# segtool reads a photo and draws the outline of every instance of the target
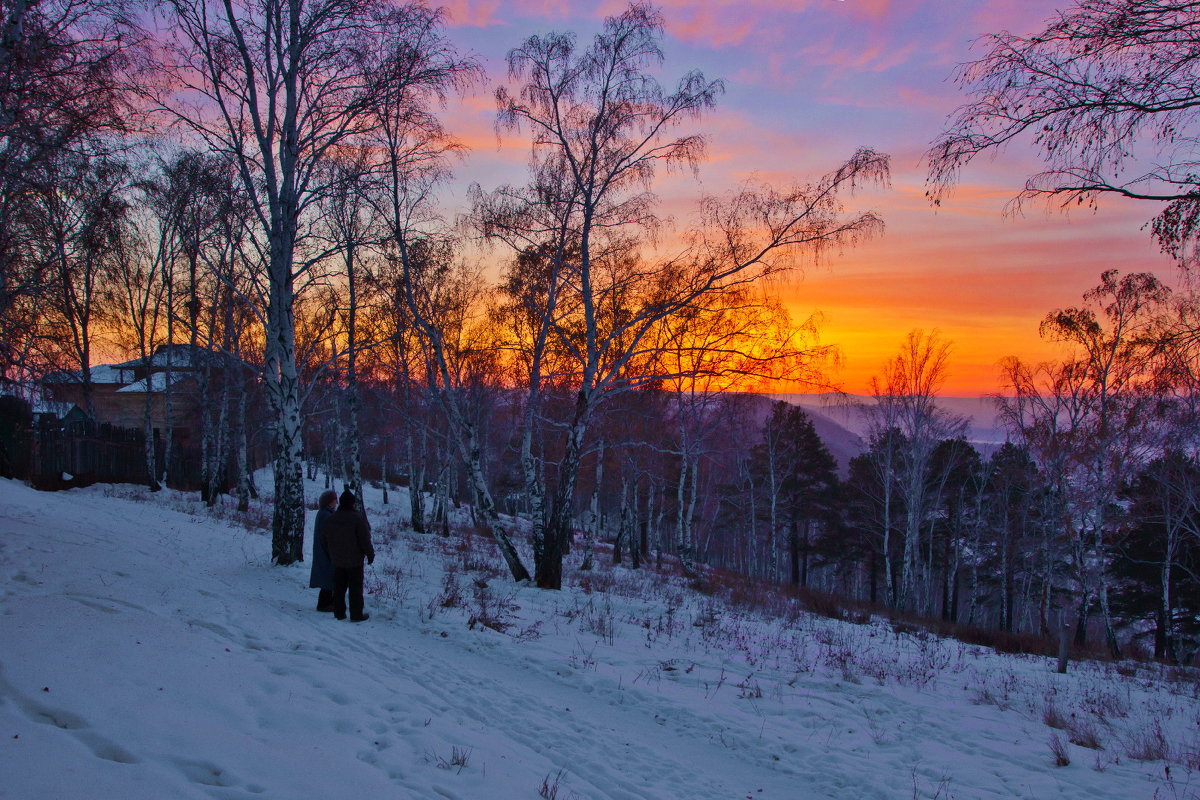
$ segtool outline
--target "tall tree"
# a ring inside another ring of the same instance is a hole
[[[357,496],[362,496],[362,434],[360,428],[361,389],[360,380],[362,353],[373,344],[363,334],[364,309],[369,304],[370,290],[376,284],[371,273],[372,246],[383,234],[373,207],[366,196],[372,182],[369,167],[361,156],[354,161],[335,165],[335,169],[346,172],[345,177],[338,182],[344,189],[328,199],[327,228],[325,235],[337,251],[337,259],[341,268],[338,279],[344,294],[340,308],[345,337],[345,373],[344,386],[345,428],[343,440],[336,448],[342,455],[344,480],[348,488]]]
[[[725,410],[719,399],[727,391],[746,390],[757,384],[773,387],[793,382],[810,387],[822,383],[822,371],[836,353],[833,349],[819,344],[816,322],[811,318],[797,325],[781,305],[751,286],[730,291],[714,292],[661,322],[652,335],[648,361],[641,367],[674,393],[680,472],[677,487],[678,508],[676,546],[684,572],[693,574],[695,552],[692,523],[696,502],[695,489],[703,455],[716,431],[713,421]],[[778,554],[773,544],[767,551],[772,560]],[[777,494],[768,495],[772,503]]]
[[[511,333],[510,349],[515,353],[514,363],[527,382],[521,420],[520,464],[532,540],[540,543],[545,536],[546,514],[545,458],[537,449],[542,443],[542,420],[544,395],[555,374],[564,374],[568,370],[561,348],[555,349],[551,334],[559,295],[562,290],[562,266],[569,241],[565,227],[569,218],[561,204],[547,204],[546,215],[550,218],[539,224],[526,212],[540,207],[498,191],[495,197],[477,199],[474,215],[486,236],[505,240],[517,253],[502,285],[501,321]],[[589,525],[585,527],[589,540],[585,547],[584,563],[590,568],[590,538],[598,521],[598,485]]]
[[[987,505],[988,521],[993,534],[991,541],[974,543],[976,547],[993,549],[1000,590],[999,628],[1008,631],[1015,631],[1016,583],[1022,562],[1037,564],[1038,548],[1033,536],[1036,529],[1039,490],[1037,468],[1027,449],[1007,441],[992,455],[987,490]],[[1050,583],[1051,575],[1043,575],[1043,582]]]
[[[1196,650],[1200,626],[1197,622],[1200,605],[1200,467],[1195,458],[1173,449],[1149,464],[1128,491],[1127,498],[1132,504],[1128,528],[1121,537],[1115,549],[1112,567],[1116,582],[1112,604],[1127,616],[1154,620],[1154,656],[1184,664]]]
[[[941,441],[962,436],[967,421],[938,406],[937,397],[946,376],[949,345],[935,332],[929,334],[916,330],[909,333],[896,356],[886,363],[882,377],[872,377],[873,403],[865,407],[872,430],[872,436],[880,445],[876,453],[887,461],[879,465],[884,492],[893,481],[904,511],[904,517],[900,579],[892,601],[901,608],[915,603],[919,569],[921,536],[926,519],[930,511],[930,468],[934,452]]]
[[[37,244],[29,240],[45,219],[29,199],[56,191],[61,162],[107,154],[134,125],[137,115],[127,100],[126,90],[137,75],[138,49],[144,37],[125,0],[5,0],[0,5],[0,378],[16,377],[11,373],[27,346],[41,316],[33,304],[44,295],[49,264],[31,251]]]
[[[814,525],[825,522],[830,515],[837,486],[836,463],[816,432],[811,419],[801,408],[782,401],[774,402],[763,427],[763,441],[753,448],[750,469],[766,493],[769,511],[771,559],[777,549],[786,552],[788,559],[788,579],[793,585],[807,586]],[[778,578],[773,569],[771,577]]]
[[[1059,525],[1068,544],[1079,606],[1077,640],[1085,638],[1088,615],[1094,603],[1099,603],[1108,645],[1115,655],[1120,651],[1108,602],[1111,543],[1122,514],[1117,493],[1131,481],[1156,445],[1152,394],[1145,390],[1150,386],[1156,312],[1169,299],[1169,290],[1150,274],[1135,273],[1124,276],[1110,270],[1102,275],[1100,284],[1085,294],[1085,305],[1052,311],[1042,323],[1042,335],[1069,347],[1065,360],[1033,369],[1012,360],[1007,366],[1010,397],[1002,402],[1003,413],[1013,430],[1049,477],[1058,508]]]
[[[563,557],[572,529],[576,484],[587,431],[598,406],[609,396],[656,380],[654,373],[639,367],[652,360],[652,332],[664,321],[695,306],[700,299],[745,285],[791,266],[785,255],[871,232],[880,225],[875,215],[842,216],[838,198],[858,181],[885,178],[887,158],[866,150],[817,183],[783,192],[747,190],[728,200],[709,200],[703,206],[705,226],[693,232],[686,255],[657,259],[647,246],[660,227],[649,185],[660,167],[694,167],[702,157],[704,141],[698,134],[677,135],[678,127],[712,107],[723,86],[691,71],[669,92],[649,72],[662,61],[663,19],[653,7],[637,2],[609,20],[587,48],[579,49],[572,35],[559,33],[531,37],[509,54],[509,74],[519,89],[497,89],[500,128],[529,131],[533,147],[530,189],[509,191],[532,205],[539,220],[560,216],[563,242],[551,248],[559,261],[552,272],[562,283],[554,304],[542,303],[556,341],[570,355],[574,408],[563,432],[563,452],[542,540],[535,543],[537,585],[547,588],[561,587]],[[555,214],[537,214],[536,209],[554,208]]]
[[[108,282],[122,252],[130,205],[126,196],[130,178],[125,161],[80,153],[64,153],[44,166],[46,190],[29,196],[40,220],[32,236],[34,256],[46,265],[48,289],[44,312],[51,322],[43,338],[44,347],[61,352],[76,370],[83,396],[86,415],[96,419],[91,364],[98,324],[108,310]]]
[[[444,70],[414,71],[411,65],[454,60],[438,31],[439,13],[419,4],[392,5],[381,0],[248,0],[241,2],[170,0],[162,6],[168,18],[164,65],[173,83],[162,107],[181,125],[234,164],[252,205],[266,273],[266,337],[264,369],[268,394],[276,420],[272,557],[282,565],[302,558],[304,507],[301,452],[301,390],[296,364],[294,314],[297,283],[325,255],[306,234],[318,199],[339,189],[321,167],[342,149],[365,145],[379,128],[379,106],[416,107],[411,96],[441,89],[447,79]]]
[[[168,238],[159,231],[148,195],[144,192],[135,206],[133,223],[144,235],[138,236],[126,230],[111,273],[111,283],[115,301],[113,320],[118,342],[128,351],[134,352],[146,371],[146,386],[142,424],[148,488],[153,492],[161,489],[154,423],[155,401],[161,396],[150,376],[155,349],[165,342],[168,315],[165,259],[170,257]]]
[[[153,214],[158,241],[154,247],[166,296],[165,342],[171,345],[187,343],[187,348],[176,347],[155,366],[163,368],[164,415],[170,420],[175,417],[177,371],[186,370],[195,377],[202,408],[200,429],[202,494],[212,503],[216,474],[224,465],[214,468],[221,448],[213,444],[227,433],[210,404],[213,370],[219,364],[228,368],[240,363],[237,376],[226,375],[238,389],[233,421],[235,448],[244,449],[244,405],[248,376],[242,361],[250,352],[248,331],[261,329],[265,320],[261,314],[255,317],[255,287],[261,285],[262,272],[251,232],[252,207],[232,165],[218,154],[181,149],[162,155],[156,171],[138,183]],[[173,462],[172,453],[176,445],[171,424],[165,430],[164,469]],[[225,359],[201,359],[200,352],[224,348]],[[243,471],[238,480],[244,489],[249,476]]]

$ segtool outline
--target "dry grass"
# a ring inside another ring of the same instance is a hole
[[[517,606],[511,592],[494,592],[486,581],[476,580],[472,585],[472,601],[470,605],[470,614],[467,625],[469,629],[474,629],[477,625],[501,633],[506,633],[515,623]]]
[[[1069,742],[1078,746],[1094,750],[1103,749],[1098,726],[1094,720],[1088,719],[1081,719],[1073,722],[1067,729]]]
[[[1123,743],[1126,756],[1135,761],[1167,761],[1172,752],[1159,720],[1154,720],[1147,728],[1143,728],[1128,735]]]
[[[1064,718],[1059,711],[1057,705],[1053,701],[1048,702],[1043,712],[1043,722],[1049,727],[1060,730],[1064,730],[1068,728],[1070,723],[1068,719]]]
[[[1063,767],[1069,766],[1071,762],[1067,743],[1059,733],[1053,733],[1049,739],[1049,744],[1051,752],[1054,758],[1054,763],[1056,766]]]

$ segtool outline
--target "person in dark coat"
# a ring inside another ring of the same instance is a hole
[[[316,610],[323,612],[333,612],[334,569],[324,542],[322,533],[324,524],[329,517],[333,515],[337,500],[337,493],[332,490],[326,490],[319,497],[313,536],[312,561],[310,576],[310,588],[319,588]]]
[[[363,594],[364,558],[368,564],[373,563],[375,555],[370,536],[370,529],[365,516],[357,510],[357,500],[352,492],[346,490],[340,495],[338,509],[325,522],[322,530],[324,541],[333,567],[334,577],[334,615],[339,621],[346,618],[347,606],[346,595],[349,590],[349,613],[351,622],[362,622],[370,616],[363,613],[364,601]]]

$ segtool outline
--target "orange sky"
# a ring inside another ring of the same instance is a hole
[[[700,128],[711,136],[710,156],[697,181],[691,176],[673,176],[658,183],[664,210],[684,221],[698,195],[729,189],[749,177],[772,180],[813,178],[831,169],[862,145],[893,155],[893,187],[859,196],[850,207],[877,209],[887,224],[884,236],[826,260],[780,292],[798,315],[823,314],[822,340],[842,347],[845,366],[837,375],[846,390],[860,393],[910,329],[937,330],[954,344],[945,394],[972,395],[998,391],[996,362],[1010,354],[1033,360],[1052,357],[1054,350],[1038,340],[1037,323],[1050,309],[1076,303],[1104,269],[1149,270],[1170,278],[1173,268],[1141,228],[1156,207],[1127,203],[1066,214],[1032,207],[1022,217],[1006,217],[1002,211],[1036,165],[1019,146],[968,169],[957,192],[936,211],[925,199],[923,153],[963,97],[950,79],[955,65],[970,58],[973,37],[1003,28],[1031,33],[1054,7],[1043,0],[720,0],[668,0],[659,4],[667,19],[666,63],[660,80],[669,84],[691,67],[726,81],[726,95]],[[522,182],[527,146],[520,139],[497,146],[491,90],[504,76],[504,54],[530,34],[553,29],[576,30],[585,41],[604,15],[620,10],[622,2],[571,3],[552,0],[452,0],[452,39],[481,56],[489,79],[469,97],[447,109],[447,124],[473,148],[459,170],[460,182],[477,181],[486,189],[503,182]]]

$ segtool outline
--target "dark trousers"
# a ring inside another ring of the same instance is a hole
[[[317,610],[326,612],[334,609],[334,594],[332,589],[320,589],[317,604]]]
[[[347,610],[346,594],[349,589],[349,612],[352,619],[362,618],[364,603],[363,591],[364,573],[364,567],[360,564],[352,568],[334,567],[334,614],[336,618],[341,619],[345,618]]]

